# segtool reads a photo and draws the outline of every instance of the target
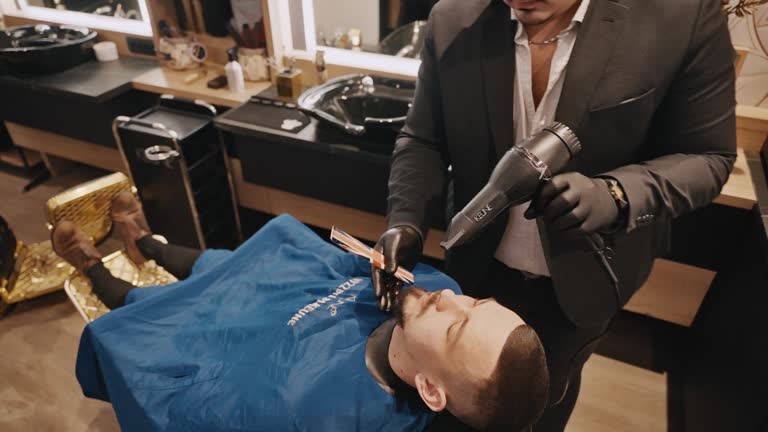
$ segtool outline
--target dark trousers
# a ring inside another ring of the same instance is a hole
[[[533,430],[537,432],[563,431],[576,403],[580,388],[582,368],[584,364],[595,349],[599,338],[606,332],[608,325],[590,328],[583,328],[576,326],[563,314],[556,297],[553,285],[550,278],[527,279],[519,271],[510,269],[500,262],[494,260],[482,286],[483,292],[479,293],[482,297],[493,297],[501,304],[513,310],[528,324],[536,330],[545,349],[550,377],[550,404]]]
[[[153,260],[179,280],[187,278],[191,273],[193,266],[201,254],[199,250],[163,243],[148,235],[137,241],[137,247],[145,258]],[[126,296],[135,286],[121,279],[115,277],[99,262],[86,272],[91,281],[94,293],[109,309],[114,309],[124,305]]]

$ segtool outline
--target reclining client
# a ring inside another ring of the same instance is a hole
[[[113,226],[123,241],[129,258],[139,265],[151,258],[181,281],[165,286],[138,288],[112,276],[101,262],[101,255],[79,227],[67,221],[55,225],[52,234],[53,249],[92,281],[93,291],[112,311],[87,325],[79,346],[76,375],[86,396],[111,401],[123,431],[400,431],[425,430],[437,412],[447,410],[473,428],[488,430],[518,430],[527,428],[542,412],[547,401],[548,375],[544,351],[537,335],[517,314],[492,300],[478,300],[462,295],[454,281],[427,265],[418,265],[413,272],[420,287],[401,291],[394,318],[378,310],[371,286],[369,263],[326,242],[301,223],[287,215],[276,217],[234,251],[216,250],[199,251],[163,243],[152,236],[139,202],[127,191],[112,200]]]

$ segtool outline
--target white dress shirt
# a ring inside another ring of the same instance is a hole
[[[547,88],[537,108],[534,103],[532,88],[531,55],[527,34],[522,24],[518,24],[515,38],[516,60],[516,68],[514,88],[514,109],[513,119],[515,145],[530,137],[554,121],[565,78],[565,70],[577,37],[578,28],[586,13],[590,0],[582,0],[569,26],[560,33],[555,52],[551,61],[550,72]],[[509,220],[500,244],[495,253],[495,258],[510,267],[531,275],[546,276],[550,274],[544,255],[541,239],[535,220],[527,220],[522,216],[530,203],[510,208]],[[512,8],[512,19],[517,20],[516,11]]]

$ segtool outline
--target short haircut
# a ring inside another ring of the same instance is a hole
[[[509,334],[495,368],[490,377],[482,381],[475,394],[471,425],[486,431],[521,431],[533,425],[541,416],[548,403],[549,383],[549,375],[544,348],[538,336],[531,326],[523,324],[517,327]]]

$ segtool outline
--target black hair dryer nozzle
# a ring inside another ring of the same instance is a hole
[[[486,186],[452,219],[441,246],[447,250],[465,243],[482,231],[500,214],[510,206],[524,203],[530,200],[543,183],[564,169],[570,161],[581,149],[580,141],[570,128],[559,122],[555,122],[537,133],[529,139],[513,147],[505,153],[494,169]]]

